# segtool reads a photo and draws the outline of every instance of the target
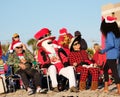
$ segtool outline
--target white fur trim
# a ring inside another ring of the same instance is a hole
[[[111,21],[107,19],[107,16],[105,19],[106,24],[107,23],[113,23],[117,20],[111,20]]]
[[[17,42],[19,43],[14,44],[13,49],[14,49],[22,44],[22,42]]]
[[[60,32],[60,36],[61,35],[66,35],[66,33],[62,33],[62,34]]]

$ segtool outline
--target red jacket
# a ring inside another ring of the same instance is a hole
[[[79,51],[74,51],[70,52],[69,56],[70,64],[71,65],[73,65],[73,63],[81,64],[79,63],[83,62],[87,62],[89,64],[93,63],[91,62],[93,61],[89,60],[87,52],[85,50],[81,50]]]

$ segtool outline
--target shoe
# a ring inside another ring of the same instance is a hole
[[[74,86],[70,88],[70,92],[79,92],[79,90],[75,87]]]
[[[42,93],[46,94],[47,93],[46,89],[37,88],[36,93]]]
[[[28,90],[28,95],[32,95],[33,93],[33,91],[30,87]]]
[[[54,92],[59,92],[58,87],[56,87],[54,88],[53,89]]]

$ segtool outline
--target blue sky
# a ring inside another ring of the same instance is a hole
[[[11,42],[11,38],[14,33],[16,32],[20,34],[21,41],[25,43],[31,38],[33,38],[35,33],[42,28],[45,27],[49,28],[52,32],[52,35],[58,37],[59,33],[59,29],[63,28],[61,27],[66,27],[70,33],[74,34],[74,31],[78,30],[82,33],[82,37],[87,41],[89,47],[91,47],[93,43],[92,41],[94,40],[96,42],[100,42],[100,29],[99,31],[101,16],[101,6],[105,5],[109,3],[116,3],[120,2],[119,0],[0,0],[0,41],[3,43]]]

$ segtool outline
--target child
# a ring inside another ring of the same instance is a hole
[[[12,38],[12,42],[9,47],[9,52],[12,53],[13,51],[13,46],[16,42],[20,42],[20,37],[18,33],[14,33],[16,34],[13,34]]]

